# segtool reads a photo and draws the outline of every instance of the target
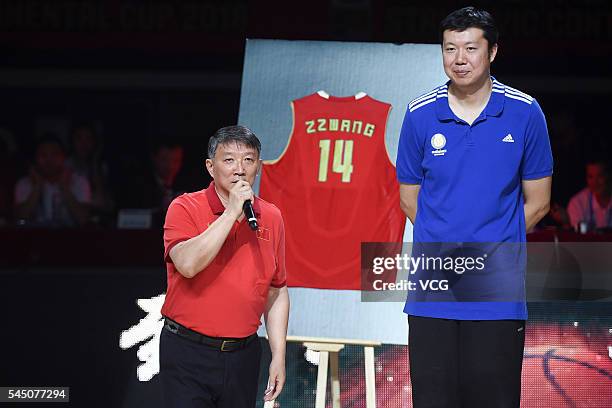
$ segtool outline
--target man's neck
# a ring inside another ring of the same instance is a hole
[[[461,87],[452,82],[449,86],[449,97],[452,97],[453,102],[466,108],[470,108],[472,107],[477,108],[485,105],[489,99],[492,91],[492,82],[489,76],[487,76],[481,81],[471,86]]]
[[[225,194],[219,190],[216,184],[214,186],[215,191],[221,202],[224,207],[227,208],[227,203],[228,205],[229,198],[228,194]]]

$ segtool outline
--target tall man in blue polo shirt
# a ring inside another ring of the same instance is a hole
[[[460,242],[483,243],[520,243],[526,241],[526,233],[548,212],[553,162],[544,115],[533,97],[501,83],[490,75],[490,66],[497,53],[498,31],[491,15],[483,10],[467,7],[450,13],[441,23],[440,29],[444,69],[450,81],[411,102],[406,113],[400,137],[397,161],[401,206],[414,225],[414,243],[445,243]],[[527,315],[524,293],[524,270],[517,262],[515,270],[508,264],[494,290],[509,290],[508,297],[477,301],[473,298],[450,301],[411,301],[410,294],[404,310],[408,314],[410,370],[414,408],[519,407],[521,370],[524,344],[524,325]]]

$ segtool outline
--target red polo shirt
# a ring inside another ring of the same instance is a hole
[[[208,188],[197,192],[183,194],[175,199],[168,208],[164,228],[165,259],[167,268],[167,294],[161,311],[163,315],[197,332],[214,337],[246,337],[256,332],[266,305],[269,286],[282,287],[286,285],[285,257],[285,234],[281,213],[276,206],[256,197],[253,204],[260,230],[253,232],[244,219],[240,222],[235,222],[219,253],[209,265],[192,278],[186,278],[177,271],[169,255],[170,250],[177,244],[200,234],[222,214],[225,209],[215,190],[213,181]]]

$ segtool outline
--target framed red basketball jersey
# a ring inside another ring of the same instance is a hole
[[[361,278],[360,251],[362,242],[401,242],[405,225],[405,216],[399,206],[399,187],[394,166],[389,157],[385,144],[385,128],[391,105],[374,99],[362,93],[348,97],[335,97],[320,92],[292,101],[293,129],[284,151],[278,159],[264,162],[260,187],[260,196],[280,208],[285,223],[287,283],[293,287],[340,289],[362,289]]]

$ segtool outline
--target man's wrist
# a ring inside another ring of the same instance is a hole
[[[223,215],[232,220],[232,222],[237,220],[239,217],[241,213],[239,212],[236,214],[232,213],[234,212],[228,208],[226,208],[223,213]]]
[[[284,351],[279,351],[275,352],[273,351],[271,352],[273,361],[283,362],[284,364],[285,358],[285,351],[283,350]]]
[[[271,366],[280,367],[286,367],[286,363],[284,357],[283,359],[277,358],[272,357],[270,364]]]

